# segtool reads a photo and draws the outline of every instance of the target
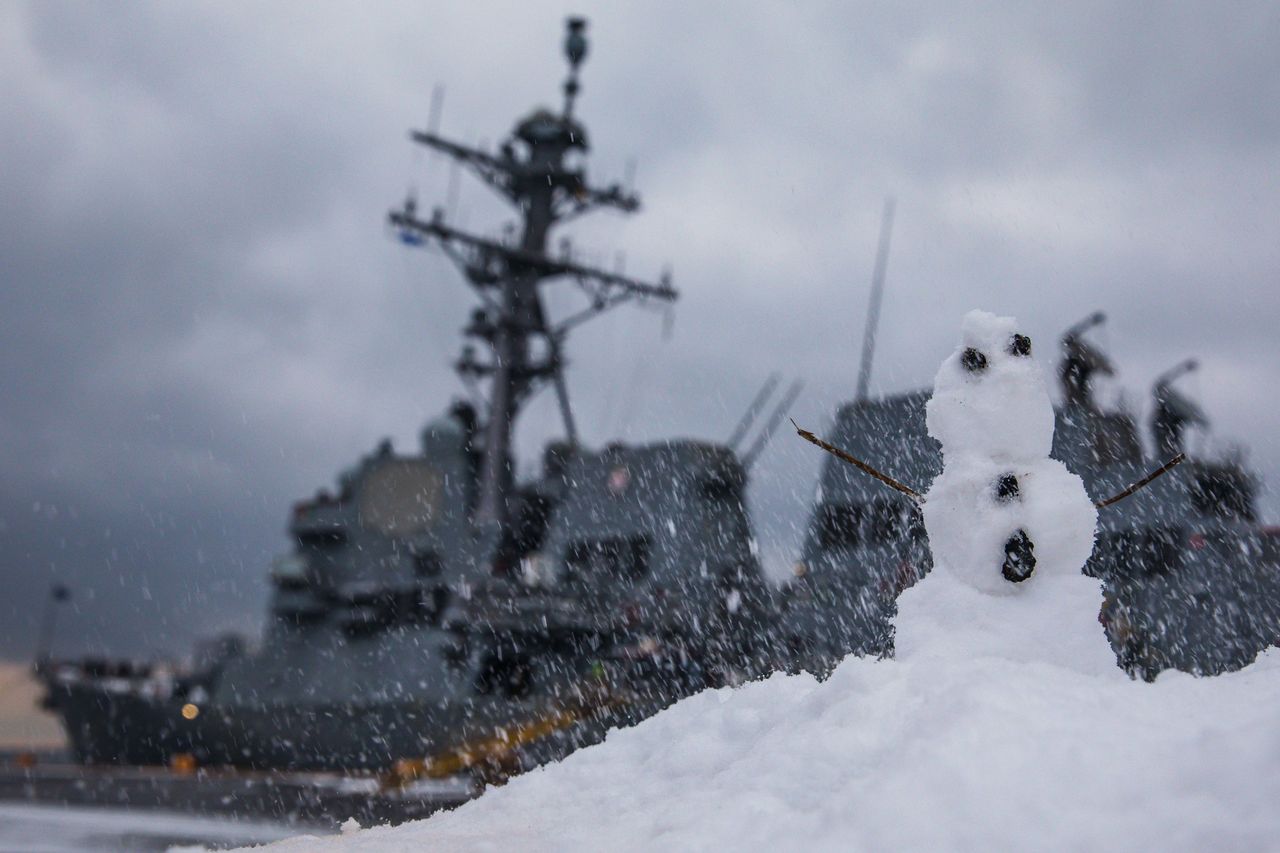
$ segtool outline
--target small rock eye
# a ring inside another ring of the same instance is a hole
[[[1014,334],[1010,339],[1007,349],[1008,353],[1015,356],[1029,356],[1031,353],[1031,341],[1029,337],[1021,334]]]
[[[995,492],[997,501],[1004,503],[1020,498],[1019,482],[1013,473],[1006,473],[997,480]]]
[[[966,348],[962,354],[960,360],[962,366],[969,372],[980,372],[986,369],[988,363],[984,354],[978,350],[973,348]]]

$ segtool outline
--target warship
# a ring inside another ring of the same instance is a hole
[[[580,443],[565,376],[567,336],[580,324],[627,302],[671,303],[678,297],[668,274],[651,283],[577,262],[566,240],[549,252],[552,229],[596,209],[636,212],[640,199],[623,185],[592,186],[581,164],[589,148],[587,129],[573,113],[587,44],[584,19],[570,18],[564,47],[569,69],[561,110],[537,109],[522,119],[495,152],[460,144],[438,134],[439,98],[426,128],[410,138],[471,172],[514,209],[521,222],[496,240],[455,228],[441,208],[421,217],[412,195],[387,221],[407,247],[434,247],[455,263],[478,300],[455,371],[472,394],[422,429],[420,449],[402,454],[385,441],[328,489],[295,504],[288,527],[293,549],[272,564],[269,620],[255,650],[233,649],[180,676],[145,666],[39,661],[49,707],[62,717],[75,758],[83,763],[391,772],[401,781],[465,770],[479,761],[505,772],[561,754],[696,690],[762,674],[773,664],[767,638],[774,603],[757,558],[744,493],[750,466],[799,389],[794,385],[746,451],[738,449],[765,401],[762,393],[728,444],[685,439],[590,449]],[[518,479],[512,435],[525,404],[546,388],[556,395],[565,437],[547,444],[537,478]],[[585,297],[580,311],[553,319],[542,296],[547,286],[576,287]]]
[[[1161,463],[1185,452],[1189,459],[1140,491],[1100,512],[1095,549],[1084,571],[1103,580],[1104,596],[1100,617],[1120,666],[1134,677],[1149,680],[1168,668],[1206,676],[1241,668],[1280,639],[1280,558],[1276,528],[1260,525],[1256,509],[1257,480],[1236,453],[1217,456],[1189,453],[1187,431],[1210,424],[1204,411],[1174,385],[1178,379],[1198,366],[1191,359],[1162,374],[1153,385],[1149,452],[1145,452],[1137,417],[1130,411],[1101,406],[1091,385],[1094,377],[1115,375],[1115,364],[1087,335],[1107,319],[1099,311],[1067,329],[1061,339],[1053,456],[1081,476],[1094,499],[1116,494]],[[929,572],[932,563],[919,506],[836,458],[824,464],[800,557],[782,593],[780,622],[793,667],[825,674],[848,653],[891,656],[897,595]],[[943,469],[940,446],[927,434],[925,412],[930,391],[920,390],[871,399],[866,390],[871,350],[865,349],[856,399],[840,408],[827,435],[831,443],[908,484],[925,486]],[[872,328],[883,277],[877,277],[868,328]]]

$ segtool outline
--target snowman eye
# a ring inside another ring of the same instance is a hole
[[[1007,348],[1008,353],[1015,356],[1029,356],[1031,353],[1031,341],[1029,337],[1021,334],[1014,334],[1010,339]]]
[[[966,348],[962,354],[960,360],[962,366],[968,371],[972,373],[980,372],[985,370],[988,364],[987,359],[983,353],[974,348]]]

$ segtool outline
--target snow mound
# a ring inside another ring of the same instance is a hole
[[[527,774],[452,812],[398,827],[367,830],[338,839],[310,838],[284,842],[271,849],[325,851],[462,850],[894,850],[1273,849],[1280,834],[1280,732],[1273,720],[1280,698],[1280,659],[1270,652],[1246,670],[1208,680],[1167,672],[1153,684],[1131,682],[1115,671],[1097,675],[1041,661],[931,649],[928,655],[905,652],[898,660],[847,659],[827,681],[781,674],[738,688],[704,692],[559,763]]]
[[[1118,668],[1114,653],[1097,618],[1102,596],[1100,581],[1083,576],[1037,578],[1035,583],[1022,584],[1017,596],[989,595],[947,572],[937,570],[899,596],[894,642],[897,656],[902,660],[940,658],[962,667],[959,657],[991,657],[1024,664],[1046,664],[1107,680],[1129,681],[1125,673]]]

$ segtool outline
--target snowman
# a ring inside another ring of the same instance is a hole
[[[926,411],[928,432],[941,444],[944,468],[924,496],[797,427],[800,435],[920,502],[935,565],[930,576],[899,596],[894,651],[899,659],[935,656],[987,657],[1058,665],[1097,675],[1121,675],[1098,618],[1102,598],[1100,582],[1081,573],[1093,547],[1098,507],[1113,503],[1168,470],[1178,459],[1113,498],[1095,505],[1078,476],[1049,456],[1054,434],[1054,413],[1042,371],[1035,361],[1031,339],[1020,332],[1014,319],[974,310],[963,320],[961,345],[941,364]]]
[[[923,515],[936,562],[974,589],[995,596],[1017,595],[1036,585],[1035,580],[1078,576],[1093,547],[1097,512],[1080,478],[1049,456],[1054,434],[1054,414],[1042,372],[1033,357],[1031,339],[1018,331],[1016,321],[975,310],[964,318],[961,346],[941,364],[926,411],[928,433],[941,444],[944,467],[924,498]]]
[[[898,657],[957,654],[1051,663],[1096,674],[1120,672],[1097,617],[1102,599],[1100,582],[1081,573],[1093,547],[1098,513],[1080,478],[1050,456],[1054,430],[1054,414],[1043,373],[1035,360],[1031,339],[1020,332],[1014,319],[974,310],[963,320],[961,345],[941,364],[926,411],[928,433],[942,445],[943,469],[924,496],[922,512],[935,564],[931,576],[900,596],[894,644]]]

